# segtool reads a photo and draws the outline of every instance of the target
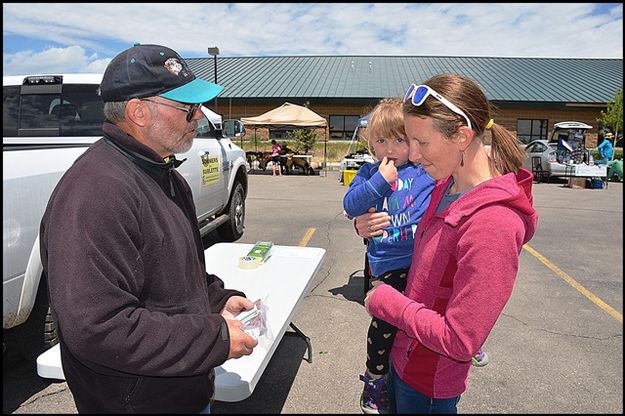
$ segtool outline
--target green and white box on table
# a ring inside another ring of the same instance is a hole
[[[240,268],[248,269],[252,269],[257,267],[267,261],[271,254],[271,250],[273,246],[272,242],[257,241],[256,243],[248,253],[247,255],[240,258],[239,265]]]

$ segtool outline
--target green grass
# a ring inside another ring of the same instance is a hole
[[[613,159],[622,159],[623,157],[623,149],[622,147],[618,147],[613,149],[614,156]],[[594,159],[599,159],[598,150],[594,149],[590,151]]]

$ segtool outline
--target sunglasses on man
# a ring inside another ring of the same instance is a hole
[[[464,112],[430,87],[426,85],[418,85],[412,84],[409,88],[404,97],[404,102],[411,99],[411,103],[415,106],[420,106],[424,103],[428,96],[431,96],[438,100],[450,110],[455,113],[463,117],[466,121],[469,128],[473,128],[468,117]]]
[[[186,118],[186,122],[191,122],[193,119],[197,110],[200,108],[201,104],[193,104],[189,106],[191,107],[182,107],[173,105],[152,100],[145,98],[146,99],[141,99],[142,101],[146,101],[180,110],[180,111],[184,111],[187,113]]]

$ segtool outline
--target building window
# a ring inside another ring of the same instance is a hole
[[[329,131],[331,140],[350,140],[357,125],[359,117],[358,115],[329,115]]]
[[[277,127],[279,128],[270,128],[269,131],[269,139],[272,140],[280,141],[287,140],[289,132],[293,131],[293,128]]]
[[[529,143],[535,140],[542,139],[547,140],[547,130],[548,120],[544,119],[533,120],[529,119],[518,119],[517,124],[517,136],[520,141],[525,144]]]

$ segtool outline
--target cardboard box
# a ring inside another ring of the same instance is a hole
[[[572,177],[568,179],[568,187],[577,189],[581,189],[586,188],[586,179],[588,178],[582,177]]]

